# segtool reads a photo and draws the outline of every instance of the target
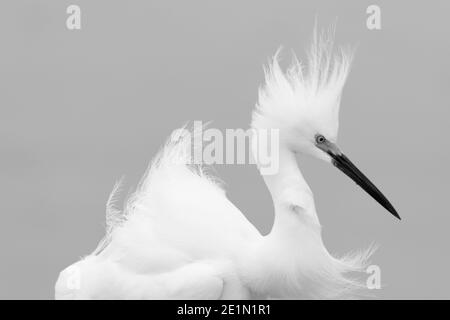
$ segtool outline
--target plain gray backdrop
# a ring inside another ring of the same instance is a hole
[[[320,26],[326,27],[337,19],[336,43],[357,46],[356,57],[342,98],[339,144],[346,153],[390,199],[403,219],[400,223],[340,172],[327,164],[308,158],[298,160],[314,192],[325,243],[331,252],[339,254],[377,242],[380,246],[372,261],[381,267],[383,288],[373,293],[379,298],[450,298],[449,213],[449,115],[450,54],[449,29],[450,2],[446,1],[205,1],[110,1],[1,1],[0,13],[0,298],[53,299],[53,286],[60,270],[92,251],[104,233],[104,205],[114,182],[125,173],[126,190],[132,189],[168,134],[188,120],[213,121],[211,126],[218,128],[247,128],[263,75],[262,66],[281,44],[285,47],[284,62],[289,61],[291,49],[302,59],[310,40],[316,15]],[[270,230],[273,219],[272,201],[261,178],[253,165],[230,165],[217,168],[227,187],[229,197],[264,234]],[[70,32],[66,27],[66,7],[71,4],[80,5],[82,12],[82,30]],[[381,7],[382,29],[371,31],[366,28],[366,7],[375,3]]]

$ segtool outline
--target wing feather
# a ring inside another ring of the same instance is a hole
[[[135,191],[126,202],[123,211],[117,210],[114,204],[121,183],[116,183],[107,205],[107,223],[106,234],[92,254],[73,265],[81,268],[85,285],[81,291],[68,290],[63,286],[68,276],[67,269],[61,273],[56,286],[57,297],[82,298],[99,298],[201,299],[217,299],[222,295],[224,279],[234,272],[229,262],[245,254],[244,244],[251,245],[252,241],[261,239],[260,233],[227,198],[224,190],[216,178],[210,174],[208,168],[201,164],[196,164],[191,160],[195,147],[191,143],[200,132],[183,128],[175,131],[151,164]],[[202,263],[206,260],[214,262],[212,268],[210,263]]]

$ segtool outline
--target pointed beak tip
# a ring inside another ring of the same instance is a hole
[[[391,213],[391,214],[399,220],[402,220],[400,216],[397,212],[395,208],[391,205],[389,203],[389,206],[385,208]]]
[[[391,210],[391,212],[397,219],[401,221],[402,219],[396,211],[394,209],[393,213]]]

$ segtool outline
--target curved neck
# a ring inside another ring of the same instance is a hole
[[[267,175],[261,174],[271,194],[274,203],[275,217],[274,223],[271,234],[275,234],[279,233],[289,237],[289,229],[296,229],[292,231],[298,234],[298,221],[319,226],[319,221],[316,213],[312,191],[303,176],[297,163],[295,153],[285,146],[280,146],[279,153],[279,169],[274,175]],[[292,219],[297,223],[292,223]]]
[[[246,267],[249,271],[247,277],[252,289],[262,295],[285,298],[299,297],[312,298],[324,298],[338,296],[342,293],[346,283],[345,272],[357,269],[360,257],[349,263],[334,258],[329,254],[322,241],[320,224],[316,213],[313,195],[298,166],[295,155],[287,146],[280,145],[279,152],[279,169],[274,175],[264,175],[262,169],[260,171],[273,199],[275,214],[274,224],[270,233],[257,242],[251,253],[253,263],[246,262]],[[261,278],[266,280],[261,282]]]

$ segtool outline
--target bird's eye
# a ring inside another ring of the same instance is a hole
[[[316,143],[321,144],[325,142],[326,140],[326,138],[322,135],[318,134],[320,135],[316,135],[316,139],[315,137]]]

